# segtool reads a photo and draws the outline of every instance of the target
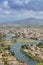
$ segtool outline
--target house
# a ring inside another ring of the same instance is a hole
[[[0,62],[0,65],[4,65],[4,62]]]

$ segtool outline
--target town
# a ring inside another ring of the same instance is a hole
[[[29,43],[29,42],[33,44],[34,43],[35,45],[37,40],[38,40],[43,42],[43,28],[37,27],[39,28],[35,27],[26,27],[16,26],[18,25],[14,26],[8,25],[2,25],[4,26],[0,26],[0,64],[3,65],[29,65],[23,61],[18,59],[17,57],[16,59],[15,52],[10,51],[11,48],[13,44],[15,45],[17,43],[22,43],[20,44],[25,43]],[[43,46],[41,49],[40,47],[31,45],[32,46],[27,46],[27,50],[25,47],[24,52],[25,52],[29,53],[27,54],[30,55],[30,59],[32,55],[32,58],[38,60],[39,62],[41,58],[41,62],[43,59]],[[33,58],[33,57],[34,57],[35,58]],[[36,59],[37,58],[39,59]]]
[[[25,27],[21,27],[16,25],[13,26],[9,25],[11,26],[7,25],[9,26],[3,25],[5,26],[1,26],[0,29],[0,33],[6,33],[4,34],[11,33],[12,33],[15,39],[16,38],[20,38],[18,37],[23,38],[31,38],[36,39],[43,40],[43,26],[42,28],[40,27],[27,27],[29,28]]]
[[[34,46],[35,45],[29,45],[31,46],[25,45],[24,44],[21,48],[21,51],[24,53],[26,53],[24,54],[34,60],[41,62],[43,62],[43,43],[41,41],[40,43]]]

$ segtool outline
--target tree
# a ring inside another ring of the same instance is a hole
[[[7,58],[3,58],[4,64],[4,65],[8,65],[7,60]]]

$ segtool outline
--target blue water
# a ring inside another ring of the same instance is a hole
[[[21,46],[25,44],[26,45],[30,45],[32,43],[14,43],[14,44],[11,49],[11,51],[13,51],[16,57],[17,58],[22,61],[23,61],[29,65],[35,65],[39,62],[37,62],[33,60],[32,60],[26,56],[25,57],[25,53],[24,55],[20,50]],[[9,40],[13,39],[12,38],[12,34],[8,34],[4,39]],[[40,41],[36,41],[37,45]],[[36,45],[35,43],[34,45]]]
[[[35,65],[39,62],[37,62],[33,60],[32,60],[23,54],[22,53],[20,50],[21,46],[25,44],[28,45],[31,43],[16,43],[12,46],[11,51],[12,51],[16,54],[15,55],[18,59],[23,61],[29,65]]]

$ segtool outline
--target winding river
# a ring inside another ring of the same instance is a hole
[[[35,65],[39,62],[37,62],[29,58],[23,54],[20,50],[21,46],[25,44],[26,45],[32,44],[30,43],[13,43],[15,44],[11,47],[11,51],[13,51],[16,57],[17,58],[22,61],[28,64],[29,65]],[[6,36],[6,40],[8,40],[13,36],[11,34]],[[38,40],[38,42],[39,42],[39,41]]]
[[[13,51],[15,54],[16,58],[17,58],[22,61],[23,61],[29,65],[35,65],[39,62],[37,62],[33,60],[32,60],[23,54],[22,53],[20,50],[21,46],[25,44],[28,45],[31,43],[16,43],[12,46],[11,51]]]

